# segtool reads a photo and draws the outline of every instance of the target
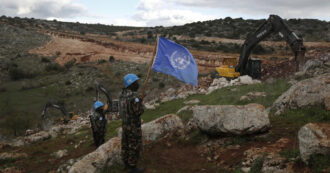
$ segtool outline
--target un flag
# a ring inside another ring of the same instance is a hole
[[[198,82],[198,69],[195,61],[193,57],[189,51],[185,47],[163,37],[159,37],[157,51],[156,55],[152,69],[155,71],[171,75],[184,82],[192,85],[197,86]]]

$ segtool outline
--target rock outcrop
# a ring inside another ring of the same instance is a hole
[[[314,154],[330,154],[330,124],[324,123],[308,123],[299,130],[298,134],[299,144],[299,148],[302,160],[307,163],[310,156]]]
[[[86,155],[80,160],[73,164],[68,173],[90,173],[99,171],[106,166],[110,167],[115,164],[122,164],[121,155],[121,139],[118,137],[114,137],[101,146],[95,151]],[[179,129],[183,129],[183,124],[181,120],[177,115],[173,114],[169,114],[148,123],[142,125],[143,138],[144,142],[151,142],[156,140],[166,135]],[[121,136],[121,130],[117,133]]]
[[[305,72],[309,70],[310,69],[321,66],[323,63],[321,60],[315,59],[311,59],[309,60],[304,64],[303,68],[303,72]]]
[[[0,161],[12,160],[23,159],[28,157],[29,156],[25,153],[11,153],[3,152],[5,153],[0,153]]]
[[[214,135],[225,134],[240,135],[251,134],[265,131],[270,128],[270,123],[267,112],[263,106],[258,104],[250,104],[246,105],[240,106],[233,105],[197,106],[193,107],[193,117],[199,129],[209,134]]]
[[[34,143],[47,140],[51,138],[54,138],[62,134],[72,134],[76,133],[79,129],[90,124],[88,117],[82,114],[82,116],[75,120],[70,121],[68,124],[59,124],[49,128],[48,130],[39,131],[38,129],[34,130],[30,130],[30,129],[26,131],[26,136],[24,137],[18,137],[9,142],[0,143],[0,146],[5,145],[17,147]],[[84,114],[88,114],[90,113],[86,113]]]
[[[181,120],[177,115],[173,114],[169,114],[164,116],[150,122],[143,124],[141,128],[142,128],[142,137],[144,142],[156,141],[158,139],[164,136],[169,133],[175,132],[179,130],[184,128],[184,126]],[[118,136],[121,138],[122,131],[121,127],[118,131]]]
[[[272,107],[272,109],[276,109],[276,114],[281,114],[287,108],[293,109],[309,105],[321,104],[325,104],[324,103],[325,98],[330,97],[330,74],[328,73],[312,78],[303,80],[295,84],[287,91],[278,98],[274,103]]]
[[[265,97],[266,95],[266,93],[264,92],[248,92],[250,93],[245,94],[247,95],[241,96],[240,101],[249,100],[250,100],[255,97]]]
[[[33,143],[46,140],[51,138],[51,136],[48,132],[42,131],[41,132],[34,134],[31,135],[24,138],[25,143]]]
[[[260,83],[262,82],[258,80],[253,80],[250,76],[244,75],[246,76],[241,76],[236,79],[229,81],[226,80],[228,79],[222,78],[214,79],[212,83],[208,89],[207,92],[207,94],[209,94],[215,90],[218,89],[225,87],[231,86],[244,85],[248,85]]]
[[[74,164],[73,165],[68,172],[71,173],[91,173],[99,171],[105,167],[103,166],[111,166],[114,164],[121,163],[121,142],[120,138],[116,137],[111,139],[102,145],[95,151],[86,155],[80,160]]]

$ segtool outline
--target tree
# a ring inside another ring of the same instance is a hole
[[[148,31],[147,33],[147,37],[148,39],[152,39],[153,38],[153,34],[152,31]]]

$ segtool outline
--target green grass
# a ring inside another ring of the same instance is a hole
[[[165,115],[168,114],[175,113],[186,104],[182,103],[185,101],[182,99],[177,99],[168,102],[162,103],[154,110],[147,110],[143,113],[142,118],[145,121],[143,122],[148,122]]]
[[[186,124],[189,120],[190,119],[193,117],[193,111],[191,110],[186,110],[181,112],[177,115],[180,117],[184,124]]]
[[[146,110],[142,116],[142,119],[146,122],[148,122],[164,115],[172,113],[175,113],[186,104],[182,103],[187,100],[194,100],[192,99],[200,100],[200,103],[197,105],[231,105],[229,104],[238,105],[242,105],[250,103],[258,103],[263,105],[266,107],[271,106],[275,99],[288,89],[290,86],[285,80],[281,79],[272,84],[261,83],[263,84],[246,85],[240,86],[227,87],[219,89],[215,91],[208,95],[202,95],[198,94],[190,96],[185,99],[178,99],[163,103],[154,110]],[[257,92],[265,92],[267,96],[265,97],[256,97],[249,101],[240,101],[240,97],[247,94],[249,92]],[[185,121],[191,117],[191,112],[184,111],[183,113],[179,115]]]
[[[322,170],[329,168],[330,168],[330,154],[325,155],[319,154],[316,154],[312,155],[308,161],[308,166],[312,171],[313,172],[326,172]]]
[[[105,138],[106,141],[113,137],[117,135],[117,131],[116,129],[120,127],[121,127],[122,122],[119,120],[115,120],[117,121],[110,121],[107,125],[107,130]]]
[[[262,169],[264,161],[265,155],[264,153],[264,155],[259,157],[253,161],[251,168],[250,173],[260,173]]]
[[[299,156],[300,154],[299,149],[292,149],[290,150],[284,150],[279,152],[279,154],[281,157],[289,159],[290,158],[295,158]]]
[[[250,103],[258,103],[263,105],[267,107],[271,106],[276,99],[291,86],[288,84],[286,80],[280,79],[275,82],[276,83],[270,84],[265,83],[250,85],[237,86],[229,87],[221,88],[221,89],[214,91],[211,94],[207,95],[194,95],[189,97],[188,99],[196,99],[202,101],[198,104],[201,105],[242,105]],[[240,97],[247,94],[249,92],[264,92],[266,93],[266,97],[254,97],[252,100],[248,101],[240,101]]]
[[[308,123],[312,123],[323,122],[323,123],[330,122],[330,112],[326,110],[323,106],[319,105],[315,106],[310,106],[301,108],[294,110],[287,110],[281,115],[275,116],[271,116],[270,120],[272,125],[278,127],[276,128],[290,129],[295,133],[291,133],[288,131],[287,135],[293,135],[295,136],[297,131],[304,125]]]

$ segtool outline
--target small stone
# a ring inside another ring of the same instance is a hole
[[[59,158],[58,159],[68,155],[68,152],[65,148],[64,150],[60,150],[52,154],[55,158]]]
[[[190,101],[185,101],[184,104],[197,104],[201,102],[198,100],[188,100]]]
[[[212,161],[211,157],[207,157],[208,162],[209,161]]]
[[[246,172],[250,172],[251,168],[252,167],[242,167],[241,169],[242,171],[248,173]]]

